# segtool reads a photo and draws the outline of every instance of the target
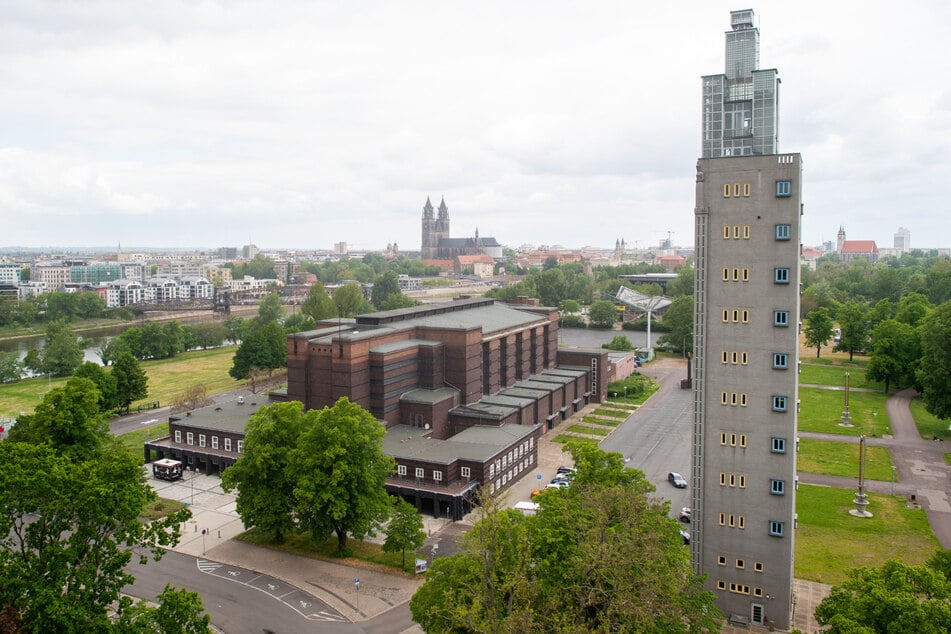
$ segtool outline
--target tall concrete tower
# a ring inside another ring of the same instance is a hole
[[[691,548],[695,570],[707,574],[707,587],[716,594],[718,607],[729,617],[786,630],[790,625],[793,606],[793,557],[794,553],[798,392],[799,270],[802,165],[799,154],[776,154],[776,94],[765,99],[770,106],[757,116],[757,80],[772,88],[778,83],[775,70],[757,77],[758,33],[752,25],[752,10],[731,12],[733,31],[727,33],[727,75],[704,77],[704,157],[697,162],[695,224],[694,402],[692,484],[693,523]],[[716,109],[710,101],[710,87],[718,82],[726,89]],[[743,113],[731,127],[719,127],[724,112]],[[721,106],[724,111],[708,122],[707,115]],[[707,143],[715,135],[720,141]]]

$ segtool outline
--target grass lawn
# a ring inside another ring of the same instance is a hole
[[[844,376],[847,371],[850,375],[850,388],[866,388],[882,390],[884,385],[880,382],[866,380],[864,367],[850,365],[817,365],[807,361],[802,362],[799,380],[801,384],[813,384],[835,386],[844,388],[845,382]]]
[[[910,404],[910,410],[920,434],[923,438],[930,439],[937,437],[946,440],[951,440],[951,419],[947,420],[943,420],[939,419],[927,411],[924,403],[920,397],[912,400]]]
[[[846,572],[849,568],[865,565],[877,566],[892,558],[898,558],[910,565],[923,564],[940,546],[933,534],[924,511],[920,509],[909,509],[902,497],[874,494],[869,494],[871,518],[855,518],[847,513],[853,507],[854,491],[804,485],[800,485],[797,495],[798,528],[796,532],[795,577],[828,584],[838,584],[846,579]]]
[[[561,433],[552,438],[552,442],[556,442],[562,444],[572,441],[597,445],[599,441],[594,439],[581,437],[576,435]]]
[[[884,393],[849,392],[849,408],[853,427],[839,427],[844,406],[844,391],[818,388],[800,388],[801,409],[798,421],[799,431],[806,431],[858,436],[863,435],[880,437],[891,432],[885,407],[887,397]],[[873,411],[878,414],[873,422]]]
[[[610,434],[612,430],[598,427],[594,427],[587,425],[575,424],[568,427],[567,431],[574,432],[574,433],[601,436],[606,436]]]
[[[415,553],[406,551],[406,566],[401,568],[402,553],[383,553],[381,546],[376,543],[351,539],[347,539],[348,557],[337,556],[337,539],[335,535],[321,542],[315,542],[308,531],[293,531],[286,534],[284,544],[276,545],[271,542],[272,534],[263,532],[255,528],[238,535],[235,539],[260,546],[319,559],[329,560],[337,563],[394,574],[404,573],[412,577],[415,565]]]
[[[630,415],[630,411],[617,409],[609,407],[600,407],[592,412],[592,415],[624,419]]]
[[[228,375],[237,346],[226,346],[210,350],[185,352],[172,359],[142,362],[141,366],[148,375],[148,398],[132,404],[133,409],[138,405],[158,401],[163,406],[183,394],[187,388],[196,385],[204,385],[209,395],[239,388],[241,384]],[[63,386],[68,379],[55,379],[51,381],[46,377],[38,377],[0,385],[0,417],[17,416],[20,412],[31,413],[50,389]]]
[[[170,514],[177,512],[186,506],[184,503],[179,501],[162,498],[157,499],[145,505],[140,516],[149,521],[158,519]]]
[[[153,440],[164,437],[169,435],[169,427],[168,422],[153,425],[120,435],[116,437],[122,446],[133,455],[144,460],[144,443],[149,440]]]
[[[180,396],[191,386],[200,385],[205,387],[209,395],[239,388],[242,384],[234,379],[228,374],[237,346],[226,346],[208,350],[187,352],[170,359],[142,362],[142,366],[148,376],[148,394],[147,398],[132,404],[133,409],[137,405],[158,401],[164,406]]]
[[[595,416],[587,415],[582,417],[582,422],[615,427],[619,426],[623,421],[623,419],[611,418],[602,418]]]
[[[801,472],[837,476],[858,478],[859,466],[859,444],[803,438],[799,440],[800,450],[797,459],[797,469]],[[892,481],[892,462],[887,448],[866,446],[866,479]]]

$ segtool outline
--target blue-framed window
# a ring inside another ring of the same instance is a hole
[[[791,226],[788,224],[777,224],[775,227],[775,239],[779,241],[783,241],[790,240],[791,234]]]
[[[787,396],[783,395],[772,395],[772,411],[778,411],[783,412],[787,410]]]
[[[789,268],[785,267],[774,268],[774,279],[775,283],[780,284],[788,284],[790,280],[790,272]]]
[[[774,495],[785,495],[785,481],[780,479],[770,479],[770,493]]]
[[[769,520],[769,535],[774,536],[780,537],[784,536],[784,522],[775,520]]]
[[[782,437],[771,437],[771,453],[786,453],[786,438]]]
[[[776,182],[776,197],[787,197],[791,196],[791,180],[780,180]]]
[[[780,326],[784,327],[789,325],[789,314],[787,310],[774,310],[774,326]]]
[[[778,352],[773,354],[773,368],[776,369],[783,369],[783,370],[788,368],[788,353],[783,353]]]

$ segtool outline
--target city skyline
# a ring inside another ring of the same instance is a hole
[[[253,243],[263,248],[329,249],[342,240],[358,251],[397,243],[403,251],[419,250],[418,216],[426,195],[445,196],[457,235],[487,234],[512,247],[522,243],[609,247],[618,236],[637,249],[657,244],[671,232],[673,244],[691,245],[695,183],[688,177],[700,154],[701,76],[722,67],[724,14],[743,7],[723,2],[641,9],[633,3],[610,3],[591,8],[567,3],[483,4],[476,7],[419,1],[400,6],[369,2],[357,16],[352,8],[285,2],[278,11],[263,3],[170,3],[151,7],[99,1],[77,5],[7,2],[0,46],[5,99],[0,102],[0,205],[6,221],[2,246],[77,248],[121,244],[136,247],[199,248]],[[939,49],[951,10],[937,2],[922,3],[898,16],[892,4],[752,4],[763,39],[760,68],[781,67],[781,111],[785,112],[778,151],[802,151],[806,183],[803,243],[833,242],[841,224],[852,239],[870,239],[887,248],[900,225],[910,228],[915,249],[951,245],[939,183],[950,168],[951,93],[934,78],[946,76],[951,64]]]

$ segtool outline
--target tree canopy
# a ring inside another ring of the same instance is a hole
[[[921,347],[917,331],[912,326],[893,319],[889,319],[880,323],[872,330],[871,337],[872,344],[871,357],[865,373],[869,379],[883,382],[886,394],[891,385],[903,387],[908,385],[914,380],[921,354]]]
[[[137,360],[129,352],[123,352],[116,359],[112,368],[112,374],[116,382],[116,401],[119,407],[127,410],[132,402],[145,398],[148,394],[147,384],[148,380],[147,376]]]
[[[60,377],[70,376],[82,362],[83,356],[83,348],[71,327],[65,320],[57,320],[49,323],[46,329],[46,339],[43,348],[30,350],[25,359],[26,366],[35,372]]]
[[[819,624],[828,627],[829,634],[873,634],[877,632],[887,632],[897,634],[935,634],[951,631],[951,569],[948,565],[951,551],[937,552],[925,565],[910,566],[898,560],[889,560],[880,567],[865,566],[850,570],[846,582],[832,588],[831,594],[820,603],[815,612]]]
[[[497,500],[484,494],[479,521],[463,539],[461,552],[434,560],[424,583],[409,602],[414,619],[428,632],[604,632],[629,631],[677,632],[718,631],[721,616],[714,606],[714,594],[702,589],[702,580],[692,572],[689,551],[683,546],[677,522],[668,516],[668,503],[649,495],[654,489],[641,472],[626,469],[620,454],[607,454],[596,447],[568,443],[578,470],[571,488],[545,491],[537,498],[540,508],[534,517],[499,507]]]
[[[422,516],[413,505],[400,498],[393,498],[389,521],[384,529],[385,539],[382,548],[384,552],[400,552],[402,556],[402,566],[405,567],[405,556],[407,550],[414,551],[422,546],[426,538]]]
[[[600,328],[611,328],[618,319],[618,312],[613,302],[606,300],[600,300],[591,305],[589,312],[589,316],[593,326]]]
[[[817,351],[817,358],[820,358],[821,347],[829,342],[833,337],[833,330],[834,324],[828,309],[824,307],[820,307],[811,311],[806,318],[806,322],[804,330],[805,342],[808,347],[815,347]]]
[[[383,453],[382,446],[385,429],[368,411],[342,397],[332,407],[304,412],[300,402],[277,403],[260,409],[251,419],[242,457],[222,475],[224,487],[238,490],[237,509],[245,523],[273,533],[276,542],[282,540],[285,533],[293,528],[308,531],[319,541],[336,534],[339,552],[345,552],[348,534],[360,539],[376,531],[392,510],[384,481],[394,468],[394,460]]]
[[[693,334],[693,295],[680,295],[674,298],[672,304],[668,307],[663,316],[663,325],[669,330],[658,339],[658,345],[664,345],[682,352],[692,352]]]
[[[951,418],[951,300],[947,300],[925,318],[921,330],[921,342],[922,354],[921,361],[917,374],[918,381],[922,387],[922,398],[929,412],[942,419]]]
[[[312,318],[315,322],[323,319],[334,318],[338,316],[337,308],[333,300],[326,292],[322,284],[319,281],[311,286],[305,299],[301,307],[302,312]]]

